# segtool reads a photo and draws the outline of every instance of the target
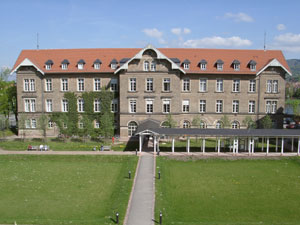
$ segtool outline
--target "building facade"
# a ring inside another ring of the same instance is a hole
[[[65,92],[74,92],[78,98],[78,113],[84,112],[84,103],[81,97],[82,93],[89,91],[99,92],[105,86],[115,93],[116,98],[112,102],[112,111],[115,115],[116,132],[124,141],[133,136],[139,124],[149,118],[160,121],[161,126],[165,126],[169,114],[175,122],[177,127],[186,128],[193,127],[193,120],[200,118],[201,122],[198,126],[202,128],[220,128],[224,126],[222,119],[226,115],[232,129],[247,128],[243,121],[247,117],[257,122],[270,113],[274,128],[281,128],[283,117],[285,98],[285,74],[291,75],[285,59],[281,51],[273,50],[234,50],[212,49],[157,49],[150,45],[142,49],[89,49],[23,50],[18,58],[13,70],[17,76],[18,113],[25,118],[24,127],[19,130],[27,136],[40,136],[42,133],[38,125],[38,118],[43,114],[68,111],[68,103],[64,97]],[[48,121],[47,136],[55,136],[59,135],[59,130],[53,122]],[[94,111],[99,112],[99,103],[95,98]],[[95,129],[102,126],[95,121]]]

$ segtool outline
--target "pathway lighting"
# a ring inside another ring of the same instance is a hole
[[[158,179],[162,178],[161,177],[161,173],[159,169],[158,174]]]
[[[117,211],[116,216],[116,223],[119,224],[119,213]]]
[[[131,179],[131,171],[129,171],[128,174],[129,179]]]
[[[159,224],[162,224],[162,212],[160,210],[159,219]]]

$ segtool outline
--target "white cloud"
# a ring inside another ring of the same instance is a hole
[[[188,28],[184,28],[183,31],[184,34],[188,34],[192,31]]]
[[[271,45],[271,48],[274,48],[284,50],[290,52],[296,52],[300,53],[300,34],[286,33],[285,34],[279,35],[274,37],[274,41]]]
[[[209,47],[213,48],[218,47],[235,47],[248,46],[252,45],[252,42],[251,41],[247,39],[243,39],[237,36],[235,36],[227,38],[216,36],[212,37],[207,37],[200,39],[193,40],[189,40],[185,41],[183,45],[186,47],[198,48],[199,47]]]
[[[240,13],[235,14],[231,13],[227,13],[223,16],[226,18],[232,19],[237,22],[253,22],[254,20],[253,18],[245,13],[240,12]]]
[[[180,35],[181,33],[181,28],[173,28],[172,27],[171,32],[176,35]]]
[[[147,36],[152,37],[157,39],[160,44],[165,44],[167,43],[165,39],[163,37],[163,32],[158,30],[159,29],[153,28],[149,29],[144,29],[143,31]]]
[[[277,26],[277,30],[281,31],[286,29],[286,26],[283,24],[278,24]]]

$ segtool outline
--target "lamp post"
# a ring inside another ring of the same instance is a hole
[[[119,224],[119,213],[117,211],[116,216],[116,223]]]
[[[162,212],[160,210],[159,219],[159,224],[162,224]]]
[[[131,179],[131,171],[129,171],[128,174],[129,179]]]
[[[161,173],[159,169],[158,174],[158,179],[162,178],[161,177]]]

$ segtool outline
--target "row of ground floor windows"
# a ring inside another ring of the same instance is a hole
[[[135,133],[137,129],[138,125],[135,121],[130,121],[128,124],[128,136],[133,136]],[[239,129],[240,127],[240,123],[237,121],[233,121],[231,124],[231,128],[234,129]],[[190,121],[184,119],[182,127],[185,128],[191,128],[191,124]],[[216,130],[217,129],[220,129],[224,127],[224,125],[222,121],[217,121],[215,125]],[[196,128],[200,128],[203,129],[207,128],[207,126],[206,122],[202,121],[199,123],[199,127]],[[161,127],[169,127],[169,125],[167,121],[165,121],[161,123]]]

